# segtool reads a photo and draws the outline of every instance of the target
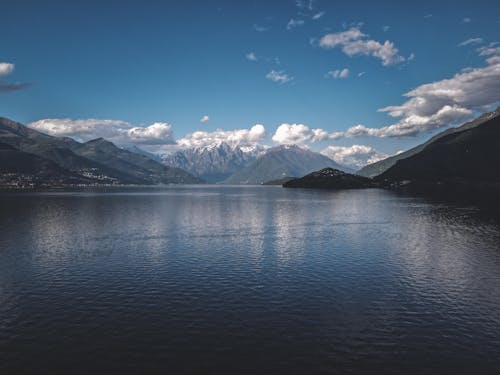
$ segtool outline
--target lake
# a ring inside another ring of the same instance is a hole
[[[500,224],[476,209],[410,197],[383,190],[319,191],[256,186],[174,186],[162,188],[0,193],[0,373],[88,374],[93,373],[325,374],[332,373],[443,373],[445,368],[461,372],[500,373]]]

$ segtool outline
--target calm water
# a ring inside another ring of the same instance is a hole
[[[453,368],[461,372],[500,373],[500,224],[480,217],[477,210],[427,202],[379,190],[331,192],[291,190],[273,187],[184,187],[98,192],[0,193],[0,373],[183,373],[239,374],[376,372],[382,366],[384,373],[443,373],[443,368]]]

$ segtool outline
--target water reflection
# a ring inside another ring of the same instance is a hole
[[[273,187],[176,187],[164,189],[0,195],[0,358],[0,370],[35,370],[43,365],[50,370],[67,372],[72,367],[87,373],[102,367],[117,370],[163,366],[188,372],[207,371],[257,372],[271,368],[292,373],[310,373],[382,365],[390,372],[410,366],[465,366],[480,363],[490,370],[499,368],[500,296],[500,227],[481,218],[475,210],[432,203],[377,190],[328,192],[284,189]],[[81,366],[81,359],[90,355],[94,360]],[[29,364],[21,360],[28,354],[33,358]]]

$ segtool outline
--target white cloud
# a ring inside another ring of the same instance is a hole
[[[273,141],[280,144],[298,144],[303,143],[311,139],[311,135],[310,128],[303,124],[290,124],[284,123],[277,128],[275,133],[272,138]]]
[[[225,142],[232,145],[254,145],[261,141],[266,136],[265,128],[262,124],[257,124],[248,129],[225,130],[219,129],[213,132],[199,131],[193,132],[178,140],[177,144],[183,148],[200,147],[222,142]]]
[[[428,14],[424,15],[424,18],[428,19],[433,17],[433,14]]]
[[[204,123],[209,121],[210,119],[208,115],[204,115],[200,120],[201,123]]]
[[[482,47],[477,50],[480,52],[480,56],[486,56],[495,55],[499,55],[500,53],[500,46],[496,47]]]
[[[350,56],[365,55],[372,56],[381,60],[383,65],[386,66],[396,64],[405,61],[405,57],[398,55],[398,50],[391,41],[386,40],[383,44],[377,41],[369,39],[367,35],[361,32],[360,27],[353,27],[346,31],[324,35],[319,42],[320,47],[327,49],[331,49],[339,46],[346,55]]]
[[[367,73],[363,71],[363,72],[358,73],[358,75],[356,76],[361,77],[363,76]]]
[[[500,102],[500,58],[494,56],[487,60],[488,65],[484,67],[467,69],[450,78],[419,86],[404,95],[409,99],[400,106],[389,106],[378,110],[387,113],[392,117],[401,119],[395,123],[381,128],[369,128],[362,125],[357,125],[342,133],[338,133],[337,138],[344,137],[389,137],[410,136],[440,128],[445,126],[452,125],[470,118],[475,110],[482,110],[491,106],[496,105]]]
[[[254,52],[250,52],[245,55],[245,56],[247,60],[253,61],[257,61],[258,59]]]
[[[467,17],[463,18],[462,22],[465,23],[469,23],[471,22],[471,18]]]
[[[318,142],[323,141],[337,137],[337,133],[329,133],[322,129],[310,129],[307,125],[301,124],[293,124],[283,123],[276,129],[275,133],[272,138],[275,143],[284,144],[302,144],[308,142]]]
[[[488,64],[493,65],[497,64],[500,65],[500,56],[493,56],[491,57],[486,60]]]
[[[326,14],[324,13],[326,12],[323,11],[319,12],[315,14],[311,17],[313,20],[317,20],[321,18]]]
[[[269,30],[269,27],[264,26],[256,24],[254,24],[253,27],[255,31],[260,32],[265,32]]]
[[[330,146],[320,152],[320,153],[335,161],[339,164],[350,167],[354,169],[358,169],[364,166],[387,158],[389,155],[380,152],[371,146],[363,145],[353,145],[351,146]]]
[[[382,28],[384,32],[387,32],[390,28],[390,26],[386,25],[384,26],[382,27],[384,28]]]
[[[12,73],[14,69],[14,64],[10,63],[2,62],[0,62],[0,76],[8,75]]]
[[[274,82],[276,82],[282,84],[289,82],[294,79],[293,78],[283,71],[281,71],[271,70],[266,76],[266,78]]]
[[[305,9],[310,10],[310,11],[314,9],[314,1],[312,0],[296,0],[295,5],[300,9]]]
[[[292,18],[292,20],[291,18],[287,24],[286,29],[289,30],[290,30],[296,27],[303,26],[305,22],[303,21],[305,20],[297,19],[297,20]]]
[[[158,122],[146,127],[135,126],[127,122],[118,120],[82,119],[73,120],[67,119],[44,119],[28,124],[29,127],[54,136],[65,136],[74,138],[81,141],[86,141],[97,138],[102,137],[110,141],[120,144],[126,144],[131,143],[149,145],[163,145],[175,143],[172,131],[172,126],[167,123]]]
[[[465,46],[473,44],[479,44],[483,43],[483,39],[479,37],[475,38],[470,38],[464,41],[457,45],[460,46]]]
[[[348,68],[345,68],[341,70],[337,70],[329,71],[326,75],[328,78],[343,79],[348,77],[350,72]]]

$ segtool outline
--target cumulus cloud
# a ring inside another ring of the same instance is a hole
[[[330,146],[320,152],[322,154],[330,158],[339,164],[355,169],[361,168],[368,164],[370,164],[387,158],[389,155],[380,152],[371,146],[363,145],[353,145],[351,146]]]
[[[369,128],[361,124],[351,127],[347,131],[330,134],[330,139],[336,139],[344,137],[391,137],[412,136],[420,133],[434,130],[446,126],[455,125],[470,118],[476,110],[480,111],[500,103],[500,56],[492,56],[486,60],[488,65],[481,68],[468,68],[450,78],[419,86],[404,95],[409,99],[400,106],[389,106],[378,110],[400,120],[395,123],[379,128]]]
[[[283,71],[271,70],[266,76],[266,78],[274,82],[282,84],[289,82],[294,79],[293,78]]]
[[[341,32],[333,33],[325,35],[319,40],[319,46],[325,49],[332,49],[338,47],[340,47],[345,54],[351,57],[361,55],[371,56],[379,59],[382,61],[382,65],[387,66],[397,64],[406,61],[404,57],[399,55],[398,50],[391,41],[386,40],[383,44],[377,41],[369,39],[367,35],[362,32],[359,27],[353,27],[348,30]]]
[[[466,46],[475,44],[479,44],[483,43],[483,39],[479,37],[475,38],[470,38],[464,41],[457,45],[460,46]]]
[[[302,124],[293,124],[283,123],[276,129],[275,133],[272,138],[273,141],[280,144],[302,144],[308,142],[317,142],[324,141],[330,139],[335,139],[338,133],[329,133],[322,129],[312,129],[306,125]]]
[[[173,137],[172,126],[167,123],[158,122],[145,127],[136,126],[127,122],[118,120],[84,119],[79,119],[75,120],[66,118],[67,119],[44,119],[28,124],[28,126],[39,131],[55,136],[65,136],[74,138],[81,141],[86,141],[101,137],[115,143],[122,144],[161,145],[174,144],[175,141]]]
[[[337,70],[329,71],[326,75],[326,77],[329,78],[341,79],[346,78],[349,76],[349,69],[345,68],[341,70]]]
[[[10,63],[2,62],[0,62],[0,76],[3,76],[8,75],[12,73],[14,69],[14,64]]]
[[[305,24],[304,20],[298,19],[292,19],[294,18],[290,19],[288,23],[287,24],[286,29],[289,30],[290,30],[297,27],[302,26]]]
[[[245,55],[245,56],[247,60],[252,61],[257,61],[258,59],[254,52],[250,52]]]
[[[210,119],[208,115],[204,115],[200,120],[201,123],[204,123],[209,121]]]
[[[266,134],[264,125],[257,124],[248,129],[225,130],[219,129],[212,132],[200,131],[193,132],[178,140],[177,144],[182,148],[200,147],[222,142],[225,142],[231,145],[254,145],[258,143],[264,138]]]

